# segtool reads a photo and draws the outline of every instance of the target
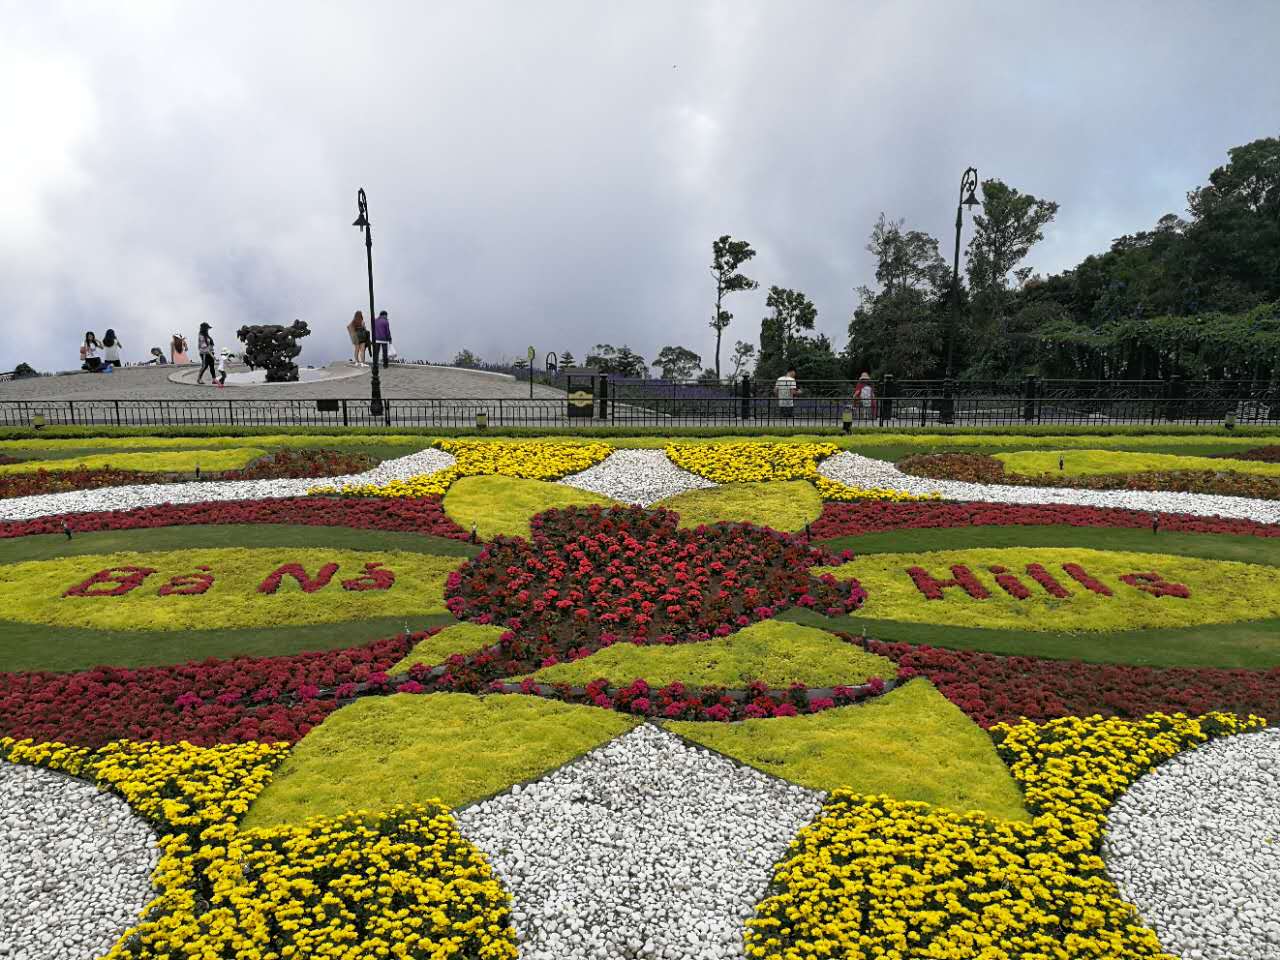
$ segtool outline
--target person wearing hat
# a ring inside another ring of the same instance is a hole
[[[860,376],[853,392],[853,407],[856,419],[874,419],[877,414],[877,405],[874,388],[869,372],[863,371]]]
[[[206,369],[210,373],[211,379],[216,379],[215,360],[215,343],[211,333],[211,324],[204,322],[199,326],[197,348],[201,358],[201,367],[195,382],[200,385]]]

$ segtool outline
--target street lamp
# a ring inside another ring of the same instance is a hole
[[[978,183],[977,168],[969,167],[964,172],[961,180],[955,227],[955,241],[947,341],[946,368],[946,381],[944,385],[944,400],[942,414],[943,422],[952,422],[954,418],[953,380],[954,374],[954,349],[956,318],[959,298],[958,269],[963,211],[965,207],[971,208],[981,205],[975,194]]]
[[[375,320],[375,307],[372,256],[372,234],[365,191],[361,187],[357,194],[358,216],[352,225],[364,231],[367,260],[369,302],[369,331],[371,350],[371,399],[370,412],[372,417],[380,417],[383,411],[377,350],[373,338],[373,331]]]

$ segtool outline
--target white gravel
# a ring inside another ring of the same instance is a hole
[[[660,500],[691,490],[715,487],[716,483],[696,475],[674,464],[662,450],[648,449],[616,450],[604,460],[582,472],[563,478],[559,482],[565,485],[600,494],[618,501],[647,507]]]
[[[301,496],[316,486],[341,486],[348,483],[381,485],[391,481],[434,473],[455,464],[454,456],[433,447],[414,454],[386,461],[362,474],[331,477],[245,481],[221,481],[172,484],[143,484],[6,499],[0,500],[0,520],[23,520],[53,514],[130,509],[154,505]]]
[[[137,919],[154,895],[149,878],[160,856],[153,831],[122,800],[87,783],[53,771],[0,761],[0,956],[10,960],[90,960],[105,953]]]
[[[1125,898],[1136,905],[1145,922],[1155,929],[1165,949],[1191,960],[1280,960],[1280,727],[1225,738],[1178,755],[1142,778],[1111,808],[1104,853],[1109,871]]]
[[[484,850],[514,898],[514,921],[525,960],[666,958],[708,960],[743,956],[743,923],[764,895],[774,866],[798,831],[818,813],[824,794],[792,785],[693,746],[651,724],[645,724],[537,782],[458,812],[461,831]]]
[[[1063,488],[1027,487],[926,479],[904,474],[894,464],[843,451],[819,464],[819,472],[830,479],[852,486],[868,488],[889,488],[916,494],[938,493],[946,499],[1005,503],[1062,504],[1133,509],[1148,512],[1171,513],[1246,519],[1264,523],[1280,523],[1280,501],[1188,493],[1133,491],[1094,491]]]

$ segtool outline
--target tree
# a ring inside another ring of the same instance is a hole
[[[680,346],[664,346],[656,356],[653,365],[661,370],[660,375],[663,379],[676,380],[691,380],[701,366],[701,360],[700,356],[688,349]]]
[[[773,310],[772,321],[775,326],[776,334],[780,338],[785,360],[792,343],[802,330],[813,330],[817,315],[816,306],[800,291],[771,286],[766,301],[766,306]]]
[[[1060,206],[1056,202],[1040,200],[1029,194],[1024,194],[996,179],[990,179],[982,182],[982,212],[974,215],[974,234],[967,247],[967,273],[971,294],[971,324],[976,335],[969,338],[970,345],[985,347],[1002,335],[1009,298],[1009,277],[1020,288],[1031,275],[1031,267],[1018,267],[1036,243],[1043,239],[1043,228],[1053,220]]]
[[[19,362],[12,372],[13,379],[20,379],[40,376],[39,372],[37,371],[28,364],[24,362]]]
[[[573,367],[576,363],[576,359],[570,350],[566,350],[560,355],[559,362],[559,366],[562,368]]]
[[[483,361],[468,349],[463,349],[456,354],[452,364],[457,367],[470,368],[479,368]]]
[[[734,366],[732,375],[735,379],[746,372],[748,365],[754,360],[756,353],[755,345],[748,342],[739,340],[735,343],[732,356]]]
[[[724,296],[728,293],[756,289],[758,283],[737,271],[743,264],[754,257],[756,253],[747,242],[734,240],[727,233],[713,242],[713,260],[711,270],[716,279],[716,300],[715,313],[710,324],[716,333],[715,362],[715,372],[718,380],[721,374],[720,351],[722,335],[732,319],[733,314],[723,309]]]
[[[586,358],[586,366],[597,368],[600,372],[621,377],[637,378],[647,375],[647,366],[643,358],[626,345],[618,347],[608,344],[597,344]]]
[[[876,278],[881,286],[878,290],[864,285],[857,289],[860,301],[848,325],[849,340],[844,355],[855,375],[864,370],[906,378],[924,378],[934,373],[939,359],[939,337],[951,272],[939,253],[937,240],[924,232],[904,230],[905,220],[889,221],[883,213],[873,227],[866,249],[876,257]]]

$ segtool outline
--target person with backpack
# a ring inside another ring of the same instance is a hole
[[[212,379],[216,377],[215,368],[215,344],[211,334],[211,325],[204,321],[199,328],[197,347],[201,360],[201,367],[197,377],[196,383],[201,385],[204,372],[208,370]]]
[[[184,365],[190,362],[188,354],[188,342],[184,335],[176,333],[172,335],[170,350],[170,363],[177,365]]]

